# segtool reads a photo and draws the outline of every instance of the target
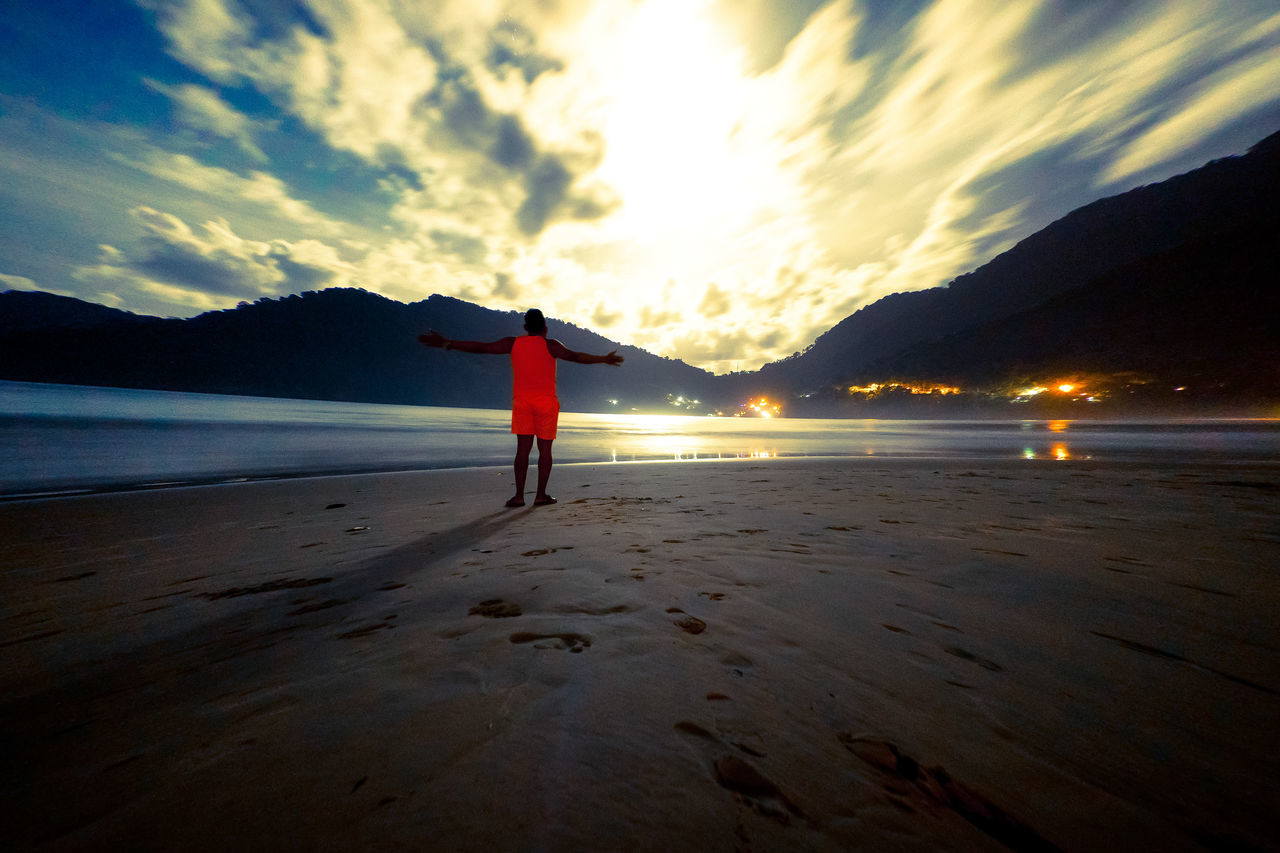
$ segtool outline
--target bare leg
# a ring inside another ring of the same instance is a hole
[[[534,439],[534,435],[517,435],[517,449],[514,464],[515,496],[508,501],[506,505],[513,507],[526,505],[523,497],[529,464],[529,458]]]
[[[537,490],[534,501],[535,505],[543,505],[557,502],[554,498],[548,495],[546,489],[553,463],[552,450],[553,439],[546,439],[538,438],[537,442],[539,454],[538,461],[538,481]]]

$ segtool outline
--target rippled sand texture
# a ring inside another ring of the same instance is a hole
[[[846,459],[557,467],[554,507],[503,509],[511,477],[492,469],[248,484],[0,504],[0,641],[3,651],[4,845],[24,848],[591,850],[1178,849],[1273,844],[1280,835],[1280,695],[1276,618],[1280,601],[1280,477],[1275,466],[1110,466],[1040,460],[994,464]]]

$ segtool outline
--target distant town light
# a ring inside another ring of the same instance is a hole
[[[961,393],[960,387],[928,383],[889,382],[849,386],[847,391],[851,394],[864,394],[873,395],[883,391],[891,391],[904,392],[914,395],[926,395],[935,394],[944,395]]]
[[[738,416],[769,417],[782,417],[782,405],[762,396],[763,397],[748,399],[741,407]]]

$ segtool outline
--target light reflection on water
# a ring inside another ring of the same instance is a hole
[[[0,382],[0,494],[78,487],[357,471],[378,471],[510,464],[513,448],[506,411],[360,404]],[[685,416],[564,413],[555,447],[556,462],[702,461],[806,456],[987,458],[1063,461],[1146,459],[1167,462],[1208,459],[1274,461],[1280,458],[1280,421],[1154,421],[1150,422],[1030,421],[938,421],[703,418]]]

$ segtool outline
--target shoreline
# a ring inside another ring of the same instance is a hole
[[[63,393],[19,395],[7,402],[15,410],[0,418],[0,435],[15,451],[0,466],[0,501],[154,487],[158,483],[185,486],[236,481],[509,465],[513,453],[508,411],[410,408],[398,412],[377,406],[263,398],[245,406],[177,394],[162,401],[104,388],[101,400]],[[620,460],[682,461],[706,458],[863,456],[991,460],[1036,455],[1068,455],[1072,458],[1174,460],[1189,454],[1210,460],[1232,458],[1260,461],[1280,459],[1280,419],[1006,419],[840,420],[619,416],[565,413],[556,452],[558,463],[604,464]]]
[[[1272,807],[1280,774],[1280,643],[1277,639],[1280,468],[1260,463],[785,457],[720,464],[558,464],[551,484],[557,506],[503,510],[511,475],[499,467],[297,478],[0,503],[0,646],[6,655],[0,716],[13,756],[3,789],[12,847],[63,850],[123,846],[503,849],[926,849],[1267,846],[1280,832]]]
[[[759,455],[663,457],[584,461],[561,461],[557,455],[556,470],[572,467],[620,465],[685,465],[731,463],[825,461],[890,464],[908,462],[986,466],[1041,464],[1091,464],[1112,467],[1168,467],[1181,469],[1191,467],[1280,466],[1280,460],[1239,456],[1227,450],[1217,455],[1203,451],[1187,459],[1169,459],[1161,451],[1150,451],[1147,458],[1131,450],[1121,458],[1095,458],[1090,455],[1060,459],[1041,457],[1031,459],[1005,454],[941,454],[922,450],[918,453],[820,453],[780,452]],[[238,475],[232,474],[151,482],[108,482],[0,492],[0,503],[55,500],[124,493],[350,477],[369,477],[488,470],[510,470],[510,460],[502,460],[471,465],[426,467],[419,465],[400,467]]]

